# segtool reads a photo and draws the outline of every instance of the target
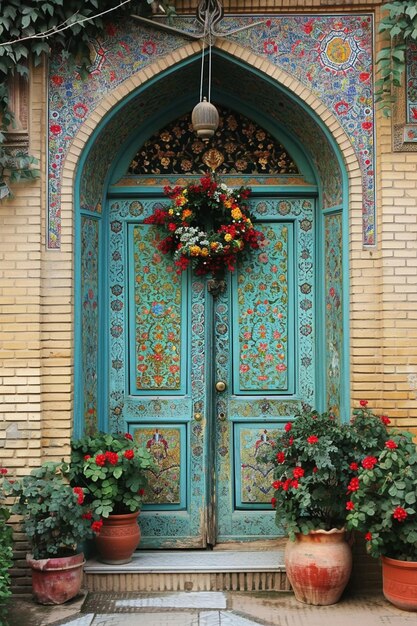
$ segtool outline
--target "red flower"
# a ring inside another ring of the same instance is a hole
[[[126,438],[124,439],[133,440],[133,436],[129,433],[125,433],[124,437]]]
[[[105,453],[105,457],[108,462],[112,465],[116,465],[118,461],[118,454],[114,452],[110,451],[106,451]]]
[[[359,406],[366,407],[368,403],[368,401],[366,400],[360,400],[359,404],[361,405]]]
[[[264,53],[269,54],[273,54],[278,52],[278,46],[275,41],[276,40],[269,39],[264,42]]]
[[[312,471],[313,473],[317,473],[318,471],[318,467],[316,466],[314,467],[313,467]]]
[[[385,442],[385,447],[388,449],[395,449],[399,446],[393,440],[389,440]]]
[[[291,445],[293,444],[294,438],[291,436],[289,439],[288,444]]]
[[[289,487],[290,488],[292,480],[288,479],[283,482],[282,487],[283,491],[288,491]]]
[[[95,463],[99,466],[104,466],[106,462],[106,456],[103,454],[98,454],[95,458]]]
[[[349,467],[351,471],[356,471],[360,468],[358,468],[358,464],[356,462],[352,462]]]
[[[407,517],[408,516],[407,511],[403,508],[399,506],[397,506],[392,515],[395,520],[396,518],[399,522],[403,522]]]
[[[276,456],[277,462],[281,464],[284,463],[285,459],[285,455],[284,452],[278,452]]]
[[[290,432],[292,428],[292,424],[293,423],[289,422],[285,425],[284,429],[286,432]]]
[[[145,490],[142,488],[141,487],[138,491],[138,495],[142,497],[145,494]]]
[[[364,537],[365,541],[371,541],[372,539],[372,534],[369,532],[367,532]]]
[[[312,445],[318,443],[319,439],[318,438],[316,435],[312,435],[307,438],[307,442]]]
[[[368,122],[370,121],[366,122],[363,122],[362,125],[361,124],[363,130],[371,130],[372,128],[372,122]]]
[[[282,485],[282,481],[278,480],[277,480],[273,482],[272,485],[275,490],[278,490]]]
[[[6,468],[0,468],[0,474],[5,475],[8,473],[8,469]]]
[[[346,504],[346,510],[354,510],[355,506],[353,502],[352,501],[348,501]]]
[[[84,496],[83,489],[80,487],[75,487],[74,486],[73,491],[78,497],[78,504],[83,504],[84,500]]]
[[[272,497],[271,500],[271,504],[273,508],[276,508],[276,502],[277,502],[275,497]]]
[[[130,460],[134,458],[134,451],[130,449],[124,452],[124,457],[129,460]]]
[[[99,521],[94,521],[91,526],[91,528],[93,532],[98,533],[100,532],[103,525],[103,520],[97,520]]]
[[[296,478],[300,478],[304,476],[305,472],[305,470],[301,467],[297,466],[297,467],[293,469],[293,477]]]
[[[298,480],[294,479],[295,480],[291,480],[290,486],[296,489],[299,487],[299,484]]]
[[[358,490],[359,488],[359,479],[356,477],[355,477],[351,479],[347,489],[348,492],[353,492]]]
[[[381,418],[380,419],[384,425],[387,425],[391,423],[391,421],[387,416],[383,415],[379,417]]]
[[[61,134],[62,128],[61,126],[57,124],[54,124],[50,126],[50,130],[52,134],[57,135]]]
[[[377,462],[379,460],[375,457],[371,456],[366,456],[362,461],[362,466],[365,470],[366,469],[372,470]]]
[[[92,519],[92,512],[90,511],[88,511],[82,514],[82,518],[85,519],[89,520]]]
[[[91,458],[91,455],[88,455],[88,454],[84,456],[84,460],[86,461]]]

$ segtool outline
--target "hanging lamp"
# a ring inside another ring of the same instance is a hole
[[[206,142],[214,135],[219,125],[219,115],[217,109],[211,102],[211,85],[212,63],[212,23],[213,17],[208,9],[205,14],[204,31],[204,36],[202,39],[202,50],[200,80],[200,101],[194,108],[192,112],[191,119],[193,128],[199,138]],[[205,49],[206,41],[208,41],[208,82],[207,97],[203,96],[204,73],[205,59]]]

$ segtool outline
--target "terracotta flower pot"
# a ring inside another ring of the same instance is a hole
[[[382,557],[382,567],[383,593],[386,599],[398,608],[409,611],[417,611],[417,561],[402,561],[386,557]]]
[[[345,530],[333,529],[329,531],[321,530],[312,531],[307,535],[297,534],[296,541],[288,541],[285,552],[285,562],[287,575],[295,594],[296,599],[307,604],[318,605],[328,605],[336,603],[340,598],[350,576],[352,565],[351,549],[346,540]]]
[[[32,587],[35,598],[40,604],[61,604],[75,597],[79,592],[81,587],[83,571],[83,566],[85,562],[83,552],[69,557],[56,557],[38,560],[29,555],[26,560],[32,569]]]
[[[95,542],[99,555],[99,560],[105,563],[117,565],[127,563],[131,561],[133,553],[139,543],[141,535],[137,520],[139,512],[116,515],[109,515],[109,517],[103,519],[103,525],[99,534],[96,538]]]

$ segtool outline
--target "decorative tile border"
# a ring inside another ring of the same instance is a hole
[[[368,15],[286,15],[267,19],[264,25],[235,35],[236,42],[297,78],[314,94],[318,96],[349,136],[360,164],[362,175],[363,209],[365,227],[363,241],[366,246],[375,244],[374,225],[375,202],[374,153],[374,117],[372,103],[372,17]],[[82,81],[76,68],[72,68],[57,54],[50,63],[49,94],[49,184],[48,249],[59,249],[61,237],[61,201],[62,167],[75,135],[104,98],[128,78],[157,60],[169,55],[186,44],[183,38],[139,27],[132,23],[125,23],[122,28],[110,25],[105,40],[91,42],[92,59],[90,79]],[[254,19],[245,17],[226,17],[223,22],[224,31],[241,26]]]

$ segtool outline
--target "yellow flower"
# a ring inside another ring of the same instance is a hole
[[[171,207],[171,209],[169,209],[168,213],[171,215],[175,214],[174,213],[174,211]]]
[[[233,218],[233,219],[238,220],[242,218],[242,214],[240,209],[238,208],[236,208],[232,210],[231,214]]]
[[[210,246],[212,250],[216,250],[219,246],[219,243],[217,242],[212,242],[211,241]]]
[[[207,257],[209,254],[209,250],[205,247],[204,246],[201,250],[201,256],[203,257]]]
[[[192,215],[192,211],[189,209],[184,209],[182,213],[182,218],[185,219],[191,216]]]
[[[224,237],[224,238],[226,242],[230,242],[232,239],[232,235],[230,233],[226,233]]]
[[[197,256],[200,254],[201,250],[200,246],[194,245],[190,247],[190,252],[191,256]]]
[[[232,200],[228,199],[227,198],[224,202],[224,206],[227,208],[231,208],[232,204]]]

